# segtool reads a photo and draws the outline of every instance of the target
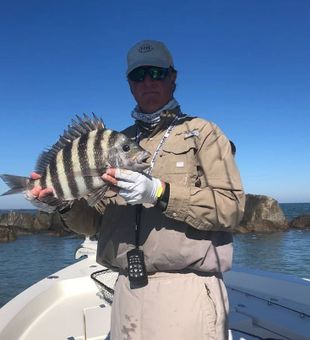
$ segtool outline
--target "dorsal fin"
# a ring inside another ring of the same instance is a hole
[[[57,142],[49,149],[44,150],[39,157],[36,164],[36,171],[40,174],[44,173],[45,170],[49,163],[56,157],[57,153],[67,145],[71,145],[74,140],[92,131],[97,130],[102,130],[106,128],[101,118],[98,118],[93,112],[91,117],[84,113],[82,118],[76,114],[76,120],[72,119],[71,123],[68,127],[59,138]]]

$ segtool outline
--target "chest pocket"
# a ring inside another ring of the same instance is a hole
[[[172,183],[176,183],[184,185],[193,185],[197,178],[197,160],[195,155],[197,151],[197,144],[194,137],[184,139],[184,134],[181,135],[171,136],[173,138],[168,138],[164,144],[156,162],[154,167],[153,174],[159,176],[163,180]]]

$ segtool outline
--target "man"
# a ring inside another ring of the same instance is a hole
[[[230,142],[216,125],[205,120],[183,114],[174,96],[177,75],[171,54],[162,42],[148,40],[139,42],[129,50],[127,74],[130,89],[138,105],[132,113],[135,123],[123,132],[136,140],[152,155],[150,168],[147,174],[112,168],[102,175],[103,180],[112,185],[115,192],[110,192],[104,202],[104,212],[101,216],[83,200],[75,202],[69,211],[63,211],[62,216],[68,226],[77,232],[89,235],[99,232],[97,259],[99,263],[120,272],[116,285],[112,308],[111,340],[129,339],[136,340],[228,339],[228,304],[226,290],[222,280],[222,272],[230,270],[232,262],[232,237],[231,232],[241,219],[244,207],[244,194],[239,175],[234,159]],[[40,198],[45,192],[32,191],[33,195]]]

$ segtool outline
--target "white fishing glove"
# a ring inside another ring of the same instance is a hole
[[[117,185],[120,189],[119,194],[128,203],[133,205],[138,204],[142,204],[146,203],[154,205],[163,192],[163,187],[161,181],[158,179],[144,174],[129,170],[116,168],[115,177],[117,181]]]

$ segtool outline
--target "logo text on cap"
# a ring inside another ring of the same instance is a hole
[[[140,46],[138,50],[141,53],[146,53],[150,52],[154,49],[152,45],[148,44],[144,44]]]

